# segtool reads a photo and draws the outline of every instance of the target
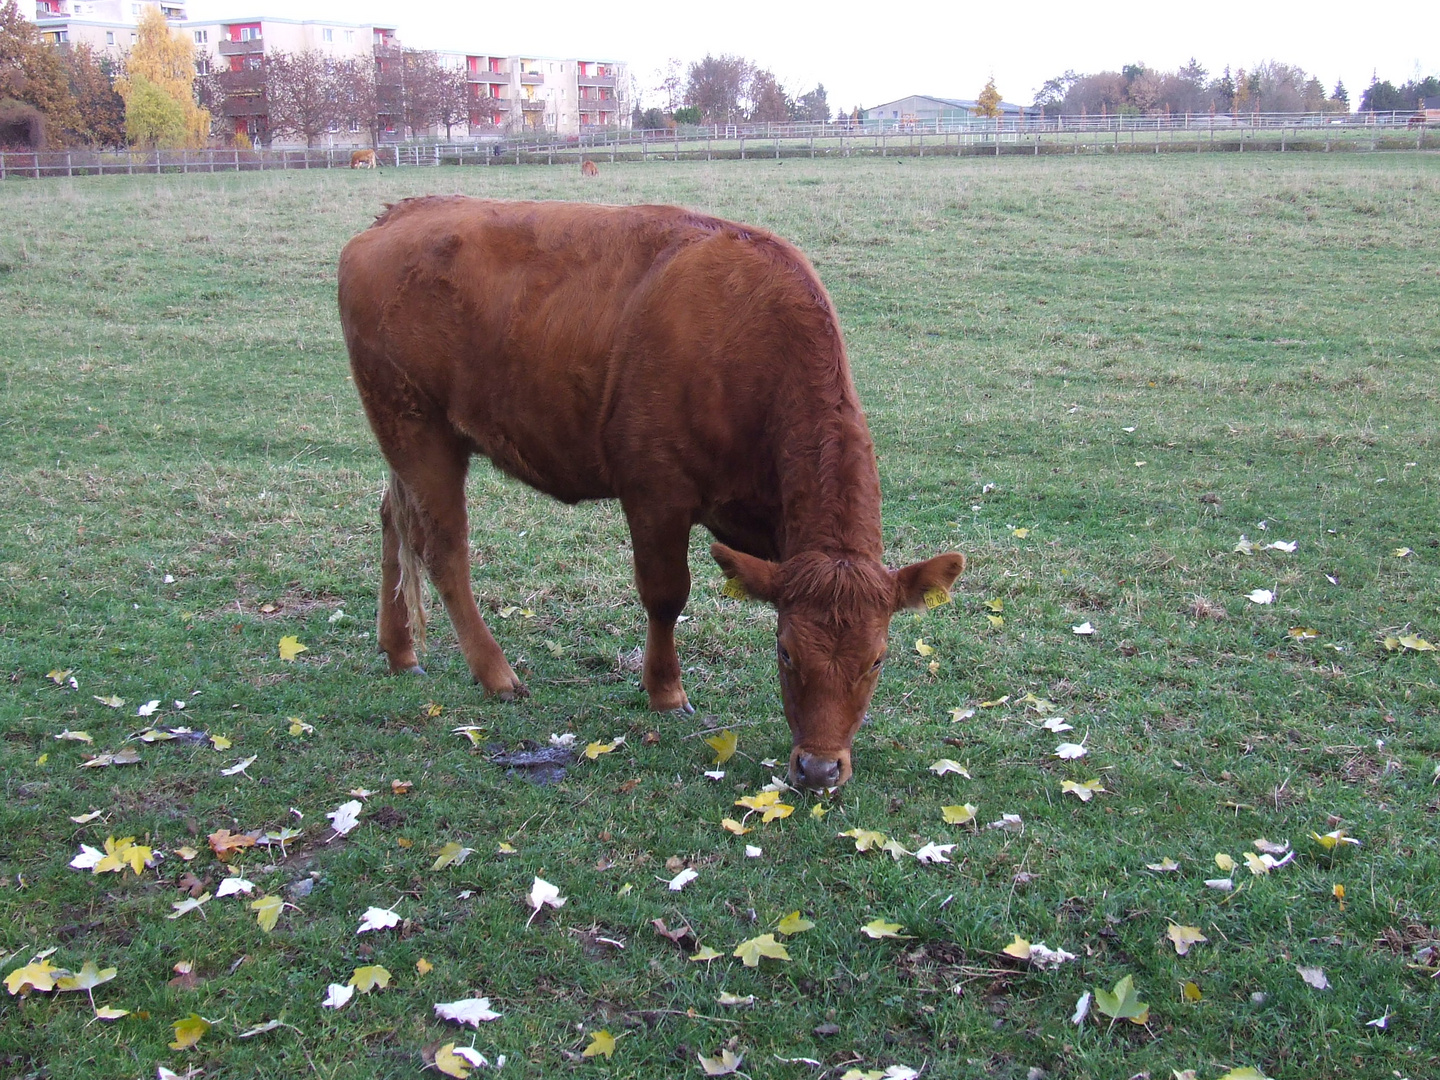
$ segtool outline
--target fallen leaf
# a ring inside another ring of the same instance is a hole
[[[89,744],[93,744],[93,738],[85,731],[73,731],[66,729],[60,733],[52,737],[57,740],[77,741]]]
[[[881,918],[877,918],[861,927],[861,932],[873,939],[895,938],[900,939],[907,939],[914,936],[899,933],[903,928],[902,924],[888,922]]]
[[[1265,589],[1256,589],[1245,595],[1247,600],[1258,605],[1269,605],[1273,603],[1274,599],[1274,594],[1271,590]]]
[[[80,768],[94,768],[121,765],[136,764],[141,760],[139,752],[135,747],[127,747],[112,753],[102,753],[88,759],[79,765]]]
[[[1208,938],[1202,933],[1198,927],[1181,925],[1172,923],[1167,928],[1167,936],[1174,946],[1177,955],[1185,956],[1194,944],[1207,942]]]
[[[1426,652],[1431,651],[1436,651],[1436,646],[1426,640],[1415,635],[1401,635],[1398,640],[1401,646],[1409,650]]]
[[[986,828],[1015,832],[1023,830],[1023,821],[1019,814],[1003,814],[999,820],[988,823]]]
[[[1204,879],[1204,885],[1209,888],[1224,892],[1229,892],[1234,890],[1233,879],[1230,877],[1214,879]]]
[[[400,918],[393,910],[376,908],[372,906],[365,911],[359,927],[356,931],[357,935],[366,932],[391,928],[399,924]]]
[[[1182,986],[1182,998],[1188,1002],[1197,1002],[1202,1000],[1202,994],[1198,985],[1192,981],[1186,981]]]
[[[1414,553],[1412,549],[1408,547],[1395,548],[1393,552],[1394,557],[1401,558],[1411,557]]]
[[[437,1071],[444,1075],[464,1080],[469,1074],[473,1067],[468,1056],[458,1052],[454,1042],[448,1042],[436,1048],[433,1063]]]
[[[975,804],[968,804],[961,805],[941,806],[943,821],[948,824],[966,824],[974,821],[978,808]]]
[[[782,935],[788,936],[800,933],[814,928],[815,924],[811,921],[801,916],[799,910],[795,910],[783,917],[776,926],[776,932]]]
[[[275,1030],[285,1025],[283,1021],[276,1019],[257,1024],[238,1034],[238,1038],[251,1038]]]
[[[1270,1080],[1267,1076],[1257,1068],[1249,1066],[1243,1066],[1231,1070],[1216,1080]]]
[[[738,737],[732,730],[725,730],[717,734],[706,737],[703,741],[715,751],[716,755],[713,764],[717,766],[725,764],[735,754],[738,744]]]
[[[1087,621],[1072,626],[1072,633],[1078,636],[1089,636],[1095,634],[1095,628]]]
[[[79,973],[64,975],[55,979],[54,988],[60,992],[89,991],[114,979],[118,973],[118,969],[114,967],[99,969],[93,960],[86,960]]]
[[[914,646],[916,652],[922,657],[927,657],[934,653],[934,647],[927,644],[923,638],[916,640]]]
[[[613,752],[616,748],[624,742],[623,736],[608,743],[592,742],[587,745],[583,753],[586,758],[592,761],[596,760],[599,756]]]
[[[97,702],[108,707],[117,708],[123,707],[125,703],[124,699],[114,695],[104,696],[92,695]]]
[[[1264,546],[1268,549],[1275,550],[1285,553],[1294,553],[1297,549],[1298,543],[1294,541],[1278,541],[1278,540]]]
[[[1066,760],[1074,760],[1085,756],[1089,751],[1081,744],[1069,742],[1063,742],[1058,744],[1054,752],[1056,757]]]
[[[280,637],[279,644],[279,657],[282,661],[293,662],[301,652],[308,651],[308,647],[298,641],[298,637],[293,635]]]
[[[227,829],[220,829],[206,837],[217,858],[223,862],[227,861],[237,851],[254,846],[256,842],[255,837],[242,834],[233,834]]]
[[[761,958],[770,958],[789,962],[791,958],[785,946],[776,941],[773,933],[767,933],[740,943],[731,955],[741,959],[745,967],[758,968]]]
[[[1022,961],[1028,961],[1031,949],[1030,942],[1016,934],[1011,943],[1005,946],[1001,951],[1005,954]]]
[[[488,997],[462,999],[447,1003],[436,1003],[433,1008],[438,1017],[461,1024],[468,1024],[478,1029],[481,1023],[495,1020],[501,1018],[502,1014],[491,1010]]]
[[[1318,637],[1320,633],[1316,629],[1302,626],[1290,627],[1287,633],[1290,638],[1297,640],[1310,640]]]
[[[1180,868],[1180,864],[1166,855],[1159,863],[1152,863],[1146,864],[1147,869],[1157,872],[1177,872]]]
[[[751,829],[732,818],[726,817],[722,819],[721,824],[724,829],[735,835],[742,835],[751,831]]]
[[[702,946],[693,954],[688,959],[692,962],[708,962],[712,960],[720,958],[723,954],[707,946]]]
[[[1322,968],[1315,966],[1296,966],[1296,972],[1306,984],[1317,990],[1325,990],[1330,988],[1330,984]]]
[[[1125,1019],[1136,1025],[1144,1025],[1148,1019],[1149,1006],[1140,1001],[1133,985],[1133,977],[1128,974],[1118,981],[1113,990],[1109,991],[1097,987],[1094,992],[1095,1005],[1100,1011],[1114,1020]]]
[[[935,761],[929,766],[929,770],[940,776],[952,773],[958,774],[966,779],[973,779],[967,769],[954,760],[946,758]]]
[[[760,858],[763,854],[763,849],[757,846],[746,844],[744,850],[746,858]]]
[[[602,1055],[608,1060],[612,1059],[617,1043],[615,1038],[605,1029],[592,1033],[591,1043],[582,1051],[581,1057],[588,1058]]]
[[[755,995],[746,995],[742,996],[729,993],[725,991],[721,991],[716,1000],[718,1004],[728,1007],[743,1007],[751,1005],[756,1001]]]
[[[174,920],[193,910],[200,910],[204,904],[210,900],[212,895],[208,892],[204,892],[200,896],[187,898],[177,902],[172,902],[173,912],[165,917],[168,919]]]
[[[534,909],[528,924],[546,905],[558,909],[564,905],[567,898],[560,895],[558,887],[536,876],[533,880],[532,888],[527,897],[530,906]]]
[[[1081,783],[1066,780],[1062,782],[1062,793],[1072,793],[1084,803],[1088,803],[1095,793],[1106,791],[1099,779],[1095,778]]]
[[[440,870],[452,865],[457,866],[462,865],[469,856],[474,853],[474,849],[466,847],[455,841],[451,841],[442,846],[431,868],[432,872]]]
[[[734,1054],[729,1048],[722,1048],[719,1055],[713,1058],[708,1058],[697,1052],[697,1057],[706,1076],[723,1076],[736,1074],[744,1058]]]
[[[168,1045],[170,1049],[180,1051],[193,1047],[210,1029],[212,1025],[210,1021],[192,1012],[189,1016],[173,1022],[172,1025],[176,1039]]]
[[[679,872],[674,878],[667,880],[667,888],[671,891],[679,892],[692,881],[696,879],[699,875],[697,871],[691,868],[687,868]]]
[[[73,673],[74,669],[56,669],[48,672],[46,677],[57,685],[64,685],[66,681]]]
[[[110,1006],[95,1007],[94,1014],[96,1019],[107,1021],[112,1021],[121,1018],[130,1014],[129,1010],[119,1008]]]
[[[259,755],[253,755],[238,762],[233,766],[220,770],[220,775],[225,776],[233,776],[245,772],[257,759]]]
[[[948,844],[937,844],[929,842],[913,853],[921,864],[940,863],[948,863],[952,861],[946,856],[956,845],[952,843]]]
[[[340,805],[335,811],[326,812],[325,816],[332,820],[332,827],[337,836],[344,836],[354,829],[358,824],[358,817],[363,806],[358,800],[350,800]]]
[[[257,923],[265,933],[271,932],[275,927],[284,904],[283,900],[280,896],[270,895],[265,895],[250,903],[249,908],[257,913]]]
[[[1059,733],[1070,730],[1073,730],[1073,726],[1066,722],[1065,718],[1060,716],[1055,716],[1045,719],[1041,725],[1045,730],[1055,733]]]
[[[1077,1001],[1076,1006],[1071,1019],[1071,1023],[1077,1026],[1082,1025],[1088,1015],[1093,997],[1091,992],[1087,991]]]
[[[886,835],[877,831],[856,828],[836,834],[836,836],[854,838],[856,851],[861,852],[882,847],[886,841]]]
[[[381,989],[388,987],[391,977],[387,969],[380,965],[359,966],[354,970],[348,984],[360,993],[367,994],[377,987]]]
[[[434,965],[429,962],[426,958],[420,956],[415,965],[418,976],[423,977],[427,975],[434,970]]]
[[[331,983],[327,988],[327,992],[321,1007],[338,1010],[343,1008],[354,996],[355,990],[354,986]]]
[[[12,996],[16,995],[27,996],[31,991],[48,992],[54,989],[57,979],[70,975],[68,971],[51,965],[47,957],[42,957],[14,970],[7,975],[5,981],[6,988]]]
[[[817,802],[812,807],[810,814],[811,817],[818,820],[824,817],[829,811],[827,807],[822,804]]]
[[[98,810],[94,810],[84,814],[70,816],[70,820],[77,824],[86,824],[99,818],[103,815],[104,811]]]
[[[1217,867],[1223,872],[1228,873],[1232,871],[1237,864],[1232,857],[1225,853],[1217,853],[1214,857],[1214,861]]]
[[[1347,845],[1362,846],[1360,841],[1347,835],[1345,830],[1339,829],[1323,835],[1312,832],[1311,837],[1327,851],[1334,851],[1338,846]]]

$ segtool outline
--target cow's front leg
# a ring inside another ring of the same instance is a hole
[[[672,507],[637,506],[626,503],[625,508],[632,538],[636,584],[648,616],[647,635],[641,683],[648,695],[650,708],[656,712],[694,711],[683,689],[674,636],[675,625],[687,601],[691,583],[687,559],[691,516]]]

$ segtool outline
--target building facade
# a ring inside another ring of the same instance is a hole
[[[375,137],[380,143],[445,135],[439,124],[420,131],[407,129],[398,106],[405,73],[405,52],[396,26],[258,15],[215,21],[189,20],[183,3],[162,0],[160,7],[171,27],[188,35],[194,43],[198,75],[211,76],[219,94],[212,107],[226,136],[270,144],[265,68],[268,55],[315,51],[336,62],[374,57],[378,119]],[[473,138],[527,132],[569,136],[630,124],[631,106],[627,66],[620,61],[495,54],[476,51],[442,50],[435,52],[442,66],[463,75],[470,102],[469,117],[450,134]],[[138,20],[153,0],[36,0],[36,24],[45,40],[60,45],[83,42],[118,62],[135,42]],[[370,145],[371,131],[333,127],[323,144],[340,147]]]
[[[876,121],[885,126],[963,122],[980,116],[978,104],[976,100],[943,98],[920,95],[912,95],[865,109],[864,113],[866,121]],[[1031,106],[1024,106],[1002,101],[998,107],[1004,119],[1026,119],[1040,116],[1041,109]]]

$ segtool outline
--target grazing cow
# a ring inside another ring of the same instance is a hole
[[[599,173],[598,167],[594,161],[585,158],[581,165],[581,172],[583,177],[598,177]]]
[[[363,168],[374,169],[379,165],[375,149],[365,149],[352,152],[350,159],[350,169]]]
[[[477,610],[471,589],[464,482],[472,454],[563,502],[618,498],[629,524],[638,592],[649,617],[641,681],[653,710],[692,710],[682,687],[673,629],[689,595],[688,536],[698,522],[717,538],[710,551],[736,591],[776,606],[780,694],[792,733],[791,780],[812,789],[836,787],[852,775],[851,745],[880,675],[892,613],[941,601],[966,563],[960,554],[944,554],[894,572],[883,565],[879,481],[873,444],[854,388],[833,305],[808,261],[792,245],[762,230],[671,207],[489,201],[456,196],[409,199],[392,206],[344,248],[339,264],[339,305],[354,381],[392,475],[381,505],[383,540],[378,644],[392,671],[419,670],[414,636],[423,639],[422,572],[440,592],[471,672],[488,692],[507,699],[525,691]]]

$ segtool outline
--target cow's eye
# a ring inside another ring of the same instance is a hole
[[[785,667],[789,668],[793,666],[791,656],[783,645],[777,645],[779,662]]]
[[[883,654],[875,660],[871,667],[871,672],[879,672],[883,666],[886,657]]]

